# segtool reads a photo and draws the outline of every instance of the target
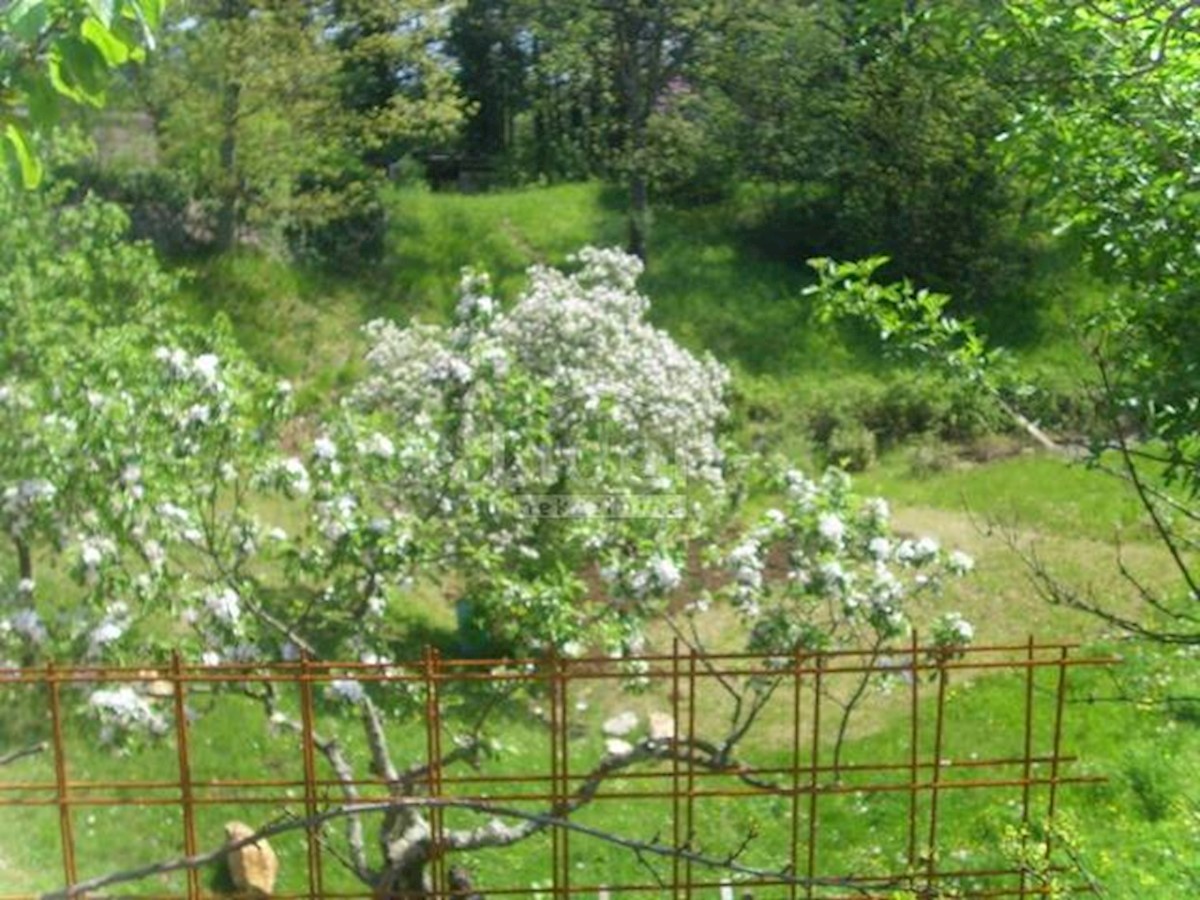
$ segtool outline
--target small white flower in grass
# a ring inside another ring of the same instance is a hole
[[[34,592],[35,586],[35,581],[30,578],[23,578],[18,581],[17,588],[18,595],[28,597]]]
[[[352,679],[336,679],[330,682],[326,690],[331,697],[336,700],[351,703],[361,703],[366,696],[363,686],[359,681]]]
[[[217,666],[221,664],[222,660],[221,655],[215,651],[210,650],[208,651],[204,651],[201,656],[201,661],[204,666]]]
[[[892,545],[890,541],[883,537],[876,537],[871,539],[868,545],[868,552],[877,560],[886,560],[892,551]]]

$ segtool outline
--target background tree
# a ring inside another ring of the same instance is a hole
[[[433,4],[391,3],[342,3],[333,5],[263,2],[256,0],[196,0],[180,6],[168,33],[166,50],[151,74],[149,97],[157,119],[166,163],[189,174],[198,195],[214,203],[214,243],[218,249],[231,247],[248,232],[328,253],[379,240],[369,219],[383,215],[374,198],[387,166],[406,152],[443,143],[455,132],[463,112],[446,66],[433,47],[442,22]],[[369,232],[360,239],[355,233],[360,226]]]

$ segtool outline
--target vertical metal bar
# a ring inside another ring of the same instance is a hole
[[[814,676],[814,697],[811,751],[811,760],[808,826],[807,868],[807,888],[806,897],[810,900],[814,897],[817,853],[817,811],[820,743],[824,656],[819,654],[816,659],[816,670]]]
[[[939,655],[937,672],[938,684],[933,755],[930,788],[930,812],[926,867],[927,877],[931,882],[936,873],[938,852],[937,847],[939,800],[939,791],[941,779],[945,707],[948,673],[944,666],[945,659]]]
[[[693,647],[689,655],[687,749],[688,754],[687,777],[687,797],[686,814],[687,846],[692,850],[695,846],[695,753],[697,678],[697,653]],[[685,877],[686,897],[691,898],[693,894],[693,863],[689,855],[685,867]]]
[[[562,687],[558,654],[552,651],[546,662],[547,676],[550,698],[550,726],[551,804],[551,816],[556,819],[562,814],[563,799],[561,766],[562,756],[560,745],[563,736],[562,705],[561,701]],[[562,830],[555,824],[551,829],[552,881],[553,897],[560,898],[565,896],[563,892],[564,879],[563,838]]]
[[[1027,641],[1024,723],[1022,809],[1022,834],[1027,837],[1029,832],[1032,769],[1033,740],[1035,660],[1034,639],[1031,634]],[[1022,865],[1019,884],[1019,897],[1023,900],[1028,896],[1028,875],[1026,868]]]
[[[1048,808],[1048,820],[1052,825],[1057,811],[1057,793],[1061,752],[1063,719],[1067,677],[1069,649],[1064,646],[1060,648],[1056,694],[1056,699]],[[1051,852],[1052,833],[1048,831],[1045,841],[1047,859]]]
[[[560,786],[561,817],[565,820],[569,817],[568,806],[570,790],[569,739],[569,685],[566,661],[556,655],[556,669],[560,707],[559,719],[560,733],[559,744],[561,759],[559,764]],[[562,861],[562,886],[564,899],[571,896],[570,830],[563,827],[561,839]]]
[[[680,719],[680,693],[681,689],[680,640],[676,637],[672,644],[672,685],[671,689],[672,709],[672,732],[669,738],[672,758],[672,816],[673,846],[676,852],[672,859],[672,897],[679,900],[681,883],[681,861],[679,855],[682,845],[682,823],[681,818],[682,778],[680,759],[680,746],[677,739]]]
[[[430,798],[442,798],[441,770],[441,738],[440,705],[438,690],[439,651],[426,645],[424,656],[424,681],[426,689],[426,725],[428,774],[427,785]],[[437,806],[430,806],[431,847],[430,864],[434,897],[448,897],[443,846],[443,810]]]
[[[63,862],[63,870],[67,887],[73,886],[78,881],[77,874],[71,813],[69,802],[69,790],[65,746],[64,742],[59,679],[53,663],[47,663],[46,671],[52,726],[56,785],[60,822],[60,839]]]
[[[795,879],[799,872],[799,800],[801,791],[800,780],[801,756],[801,697],[803,656],[798,646],[794,651],[793,670],[793,729],[791,829],[790,872],[793,879],[789,889],[789,900],[798,900],[798,886]]]
[[[198,848],[188,742],[189,724],[187,720],[182,666],[178,650],[172,653],[172,672],[175,726],[180,790],[183,820],[185,854],[190,857],[196,855]],[[199,870],[190,867],[187,871],[187,895],[190,900],[197,900],[200,896],[200,885]]]
[[[920,768],[919,759],[920,730],[919,725],[920,673],[918,668],[919,656],[919,637],[915,628],[911,636],[910,733],[910,780],[908,854],[909,870],[915,873],[918,863],[917,830]]]
[[[313,821],[318,814],[317,781],[315,750],[315,708],[311,667],[307,654],[302,654],[300,662],[299,682],[302,724],[302,753],[304,772],[304,791],[305,813],[309,821],[306,831],[309,896],[315,900],[324,897],[324,891],[320,839],[320,827]]]

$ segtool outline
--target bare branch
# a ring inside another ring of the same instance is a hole
[[[43,741],[23,748],[14,750],[0,756],[0,766],[5,766],[24,758],[45,752],[48,748],[48,742]]]
[[[771,879],[785,885],[834,887],[855,892],[864,896],[876,895],[880,891],[904,886],[909,881],[907,877],[892,883],[873,882],[866,886],[844,877],[808,878],[798,877],[787,869],[773,870],[745,865],[732,859],[724,859],[651,841],[643,841],[622,837],[599,828],[571,821],[563,817],[533,813],[518,809],[493,805],[484,801],[448,798],[398,797],[388,801],[349,804],[329,809],[310,817],[273,823],[244,838],[205,853],[171,859],[95,877],[55,891],[42,894],[39,900],[67,900],[117,884],[129,883],[162,874],[200,868],[218,861],[230,852],[271,837],[317,826],[346,817],[355,817],[397,809],[458,809],[492,816],[519,820],[535,826],[534,832],[553,827],[583,835],[648,856],[682,859],[701,866],[762,879]]]
[[[338,778],[343,797],[351,805],[359,801],[356,775],[337,740],[324,738],[314,732],[312,736],[313,744],[322,754]],[[358,816],[348,815],[346,823],[346,838],[350,853],[351,871],[365,884],[374,884],[378,874],[368,865],[362,821]],[[269,685],[260,695],[246,689],[246,695],[263,703],[270,723],[303,738],[304,730],[302,725],[278,709],[275,695]]]

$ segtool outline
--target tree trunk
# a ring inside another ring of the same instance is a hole
[[[237,172],[237,121],[240,102],[240,85],[234,80],[225,86],[222,97],[222,137],[219,149],[220,206],[218,212],[216,239],[218,249],[225,251],[232,249],[237,241],[239,180]]]
[[[19,579],[24,580],[32,581],[33,577],[33,569],[31,553],[29,546],[22,539],[14,537],[14,541],[18,558]]]
[[[649,205],[648,200],[648,180],[640,165],[635,164],[634,168],[630,175],[630,198],[628,251],[645,262],[647,254],[647,237]]]
[[[433,895],[433,886],[426,872],[427,861],[423,858],[409,860],[396,868],[390,868],[382,874],[373,892],[374,900],[429,900]]]
[[[240,181],[237,170],[237,130],[240,111],[241,87],[237,70],[239,63],[236,50],[227,43],[223,49],[225,70],[220,109],[221,139],[218,151],[218,182],[219,204],[215,236],[218,249],[224,251],[232,249],[237,240],[239,209]],[[230,32],[230,23],[247,16],[241,0],[223,0],[219,16],[226,24],[226,31]]]

